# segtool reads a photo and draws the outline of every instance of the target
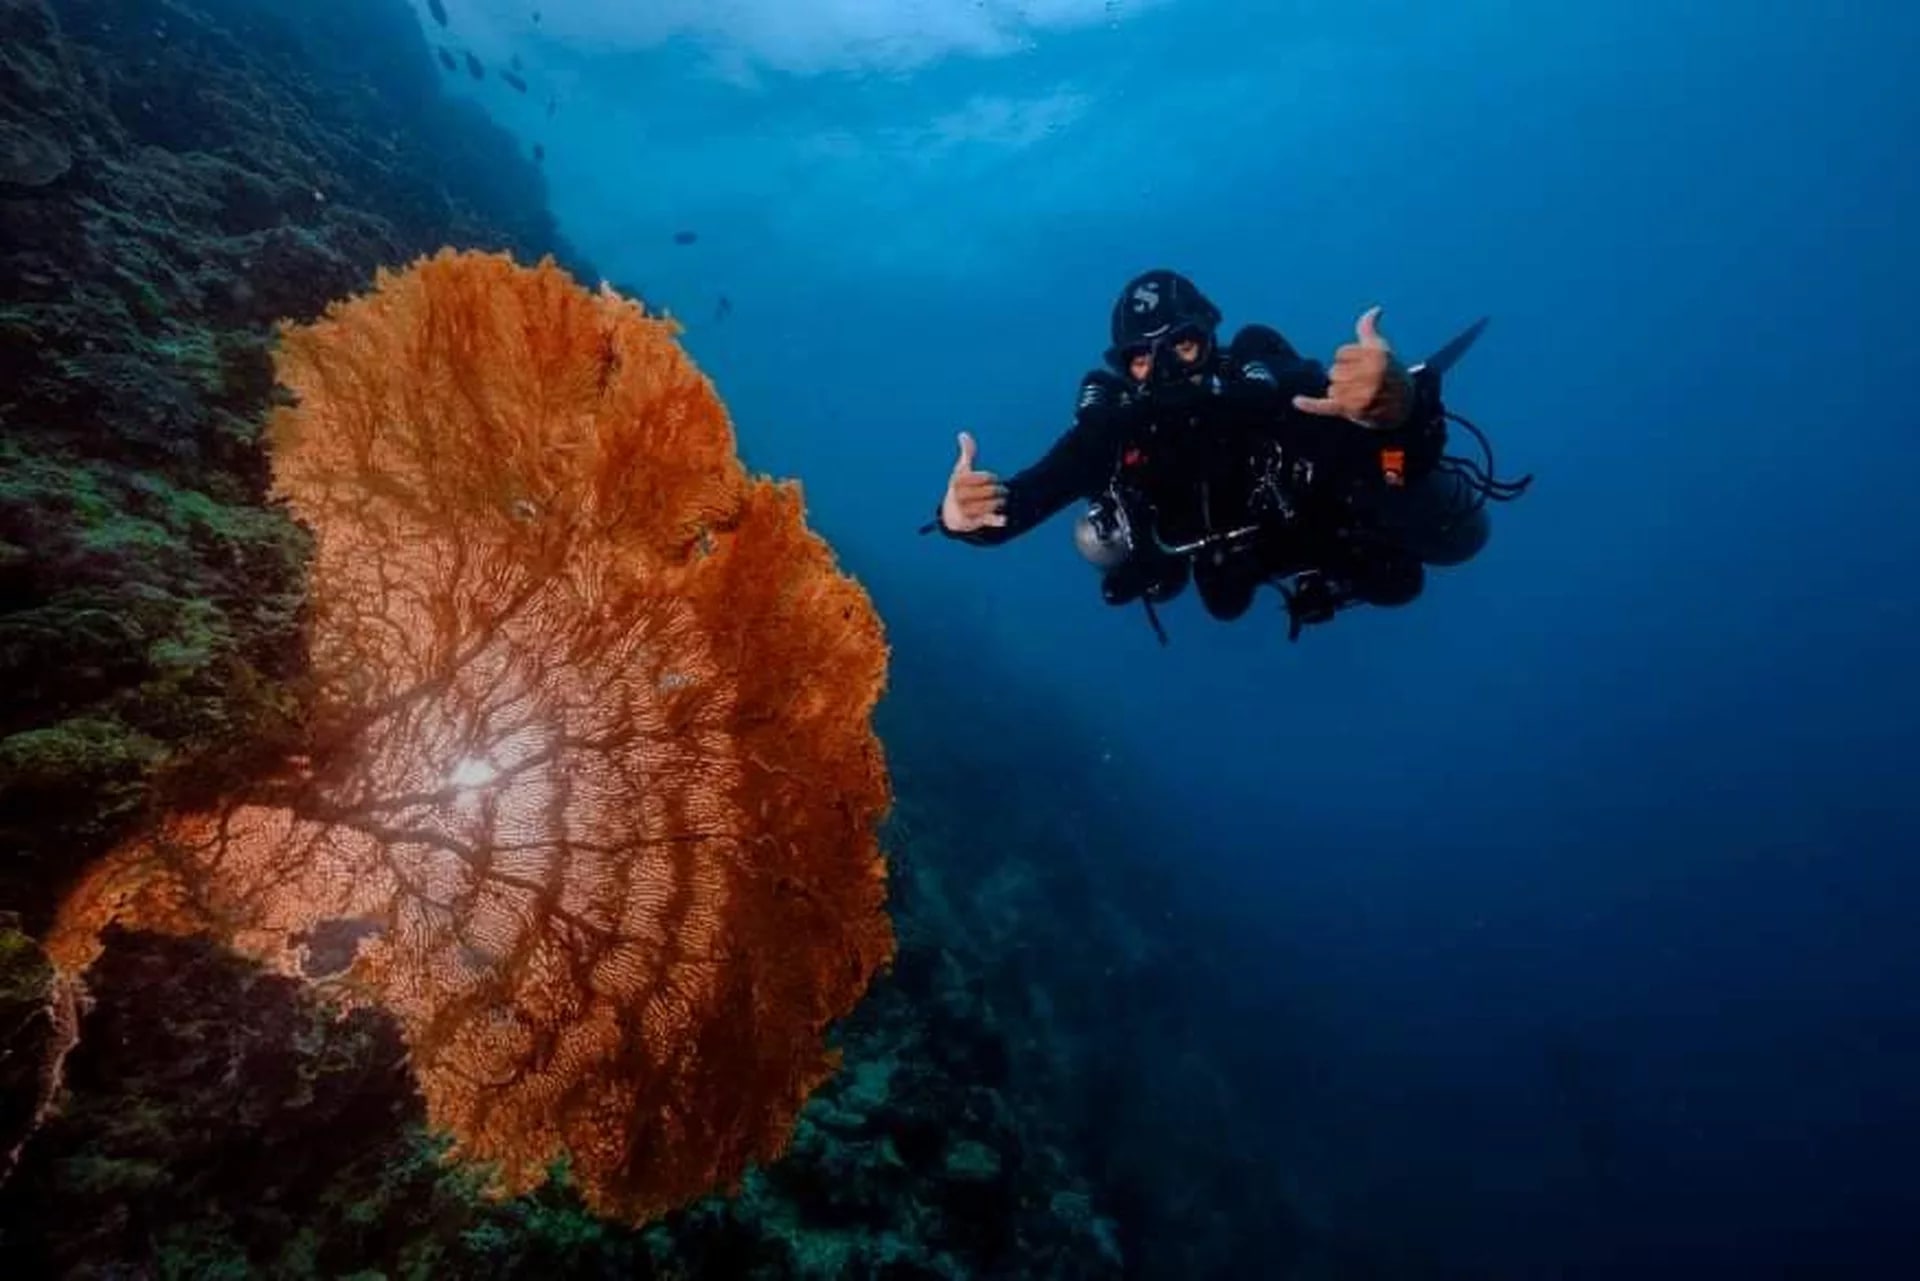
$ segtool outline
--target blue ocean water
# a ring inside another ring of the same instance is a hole
[[[456,42],[498,67],[517,56],[534,93],[449,76],[529,145],[540,144],[561,229],[608,275],[685,318],[687,345],[727,399],[752,466],[803,480],[813,517],[897,625],[898,659],[988,703],[1014,690],[1039,735],[1010,732],[1005,714],[918,728],[1037,775],[1102,768],[1175,835],[1113,859],[1173,867],[1188,887],[1193,931],[1235,933],[1248,966],[1314,1014],[1233,1027],[1239,1084],[1274,1091],[1272,1166],[1318,1214],[1479,1276],[1907,1276],[1919,1265],[1920,893],[1920,708],[1910,491],[1920,471],[1916,338],[1920,13],[1889,4],[1648,4],[1107,2],[612,4],[448,3]],[[1013,472],[1063,431],[1121,282],[1153,265],[1186,271],[1239,323],[1265,321],[1325,360],[1369,305],[1410,360],[1483,313],[1494,325],[1448,383],[1449,402],[1490,432],[1504,473],[1534,472],[1534,491],[1495,513],[1492,544],[1403,610],[1352,612],[1290,646],[1274,607],[1227,627],[1177,602],[1163,649],[1137,612],[1106,608],[1062,518],[1009,546],[983,550],[913,533],[938,502],[959,429],[975,433],[984,467]]]

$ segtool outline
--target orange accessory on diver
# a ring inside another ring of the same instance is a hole
[[[1380,454],[1380,461],[1383,478],[1388,485],[1396,487],[1404,485],[1404,449],[1381,449]]]

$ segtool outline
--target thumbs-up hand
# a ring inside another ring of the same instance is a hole
[[[992,472],[973,470],[976,443],[969,433],[962,431],[958,436],[959,455],[951,474],[941,509],[941,523],[950,533],[969,533],[985,526],[1003,527],[1008,522],[1004,513],[1006,488]]]
[[[1357,341],[1339,347],[1330,373],[1328,391],[1324,397],[1295,396],[1293,406],[1305,413],[1345,418],[1366,427],[1386,429],[1400,425],[1411,411],[1413,396],[1412,378],[1376,327],[1382,308],[1375,306],[1361,316],[1356,327]]]

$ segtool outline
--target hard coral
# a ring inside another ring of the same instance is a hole
[[[549,261],[526,269],[505,256],[443,251],[284,335],[276,359],[296,402],[273,420],[275,487],[315,535],[312,750],[264,787],[165,823],[156,836],[115,852],[68,899],[49,949],[69,969],[87,964],[106,921],[183,933],[208,932],[290,974],[346,963],[331,983],[398,1016],[431,1112],[467,1156],[499,1163],[502,1188],[524,1191],[564,1152],[596,1209],[638,1222],[722,1184],[783,1148],[802,1100],[834,1067],[821,1038],[894,951],[875,827],[890,798],[884,762],[869,719],[885,678],[885,642],[868,598],[805,524],[798,490],[744,473],[723,408],[662,321],[607,290],[590,294]]]

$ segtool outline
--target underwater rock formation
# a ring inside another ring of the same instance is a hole
[[[89,981],[97,996],[67,1067],[68,1101],[37,1134],[0,1214],[0,1250],[13,1276],[346,1277],[621,1278],[625,1281],[839,1281],[1039,1276],[1064,1281],[1115,1281],[1122,1272],[1084,1191],[1063,1175],[1061,1153],[1037,1145],[996,1091],[937,1069],[942,1046],[898,988],[885,984],[842,1026],[850,1068],[825,1083],[805,1112],[786,1157],[749,1177],[739,1196],[709,1198],[638,1233],[594,1217],[563,1168],[534,1194],[502,1201],[482,1195],[477,1173],[439,1158],[394,1020],[366,1007],[342,1014],[314,985],[269,973],[203,939],[176,939],[109,929]],[[989,1180],[951,1156],[990,1147],[1001,1164]]]
[[[275,490],[314,534],[311,741],[290,769],[211,808],[178,816],[97,866],[64,907],[48,949],[66,967],[86,965],[103,924],[212,935],[290,975],[345,964],[334,987],[397,1016],[434,1123],[454,1134],[460,1155],[498,1164],[504,1189],[524,1192],[567,1155],[595,1209],[635,1221],[654,1217],[779,1154],[801,1102],[835,1065],[820,1035],[856,1001],[893,949],[876,828],[890,793],[870,715],[885,681],[886,645],[867,597],[804,523],[798,489],[744,473],[723,407],[662,322],[612,292],[588,293],[551,262],[524,269],[505,256],[447,252],[380,279],[374,290],[283,336],[278,373],[296,399],[271,422]],[[315,946],[326,925],[355,926],[353,946]]]
[[[546,208],[542,174],[477,108],[442,99],[418,25],[396,0],[343,0],[317,8],[239,0],[0,0],[0,639],[0,904],[19,909],[30,932],[43,927],[63,881],[155,807],[224,792],[291,739],[295,711],[284,685],[300,669],[305,537],[268,498],[259,424],[275,393],[267,343],[275,321],[314,317],[329,299],[364,288],[378,265],[397,265],[449,243],[571,259]]]

